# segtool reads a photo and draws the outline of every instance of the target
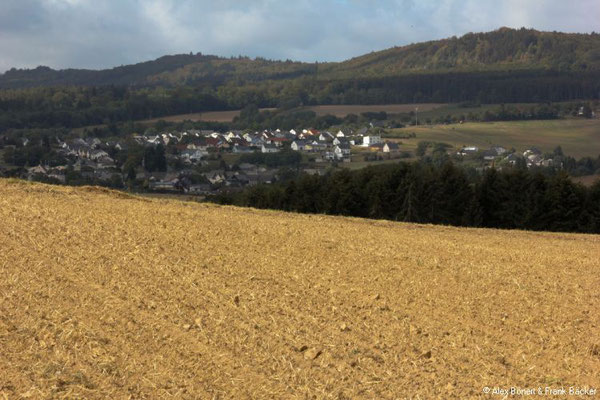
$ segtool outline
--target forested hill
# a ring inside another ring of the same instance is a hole
[[[164,56],[156,60],[104,70],[93,70],[77,69],[55,70],[48,67],[41,66],[35,69],[11,69],[0,76],[0,88],[10,88],[14,89],[31,87],[76,85],[81,86],[127,85],[138,86],[173,86],[206,82],[218,85],[233,79],[262,80],[288,78],[314,72],[314,65],[289,61],[283,62],[260,59],[252,60],[246,57],[228,58],[198,54],[179,54],[181,55]]]
[[[346,61],[335,66],[336,73],[344,72],[348,76],[364,75],[379,76],[390,76],[419,71],[432,72],[451,71],[460,72],[509,70],[514,69],[543,69],[561,71],[587,71],[600,69],[600,34],[572,34],[553,32],[540,32],[535,30],[502,28],[488,33],[469,33],[459,38],[452,38],[415,44],[372,53]]]
[[[210,85],[215,86],[235,82],[280,81],[306,76],[317,77],[321,79],[357,79],[367,77],[390,77],[416,73],[479,72],[516,70],[549,70],[567,72],[600,71],[600,35],[595,33],[589,34],[571,34],[530,30],[502,28],[496,31],[485,33],[470,33],[460,37],[409,45],[372,53],[339,63],[306,63],[287,61],[273,61],[262,59],[250,59],[245,57],[227,58],[197,54],[166,56],[152,61],[100,71],[71,69],[57,71],[47,67],[40,67],[30,70],[12,69],[0,76],[0,88],[21,88],[43,86],[79,85],[84,86],[119,85],[148,86]]]

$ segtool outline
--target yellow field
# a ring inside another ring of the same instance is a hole
[[[484,387],[600,387],[600,236],[451,228],[322,216],[298,215],[156,199],[143,199],[95,188],[67,188],[0,180],[0,398],[196,399],[295,398],[305,399],[478,398]]]

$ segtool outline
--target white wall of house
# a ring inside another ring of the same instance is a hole
[[[363,139],[363,146],[368,147],[368,146],[381,143],[381,136],[377,135],[373,135],[371,136],[364,136]]]

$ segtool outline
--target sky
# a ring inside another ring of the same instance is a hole
[[[340,61],[370,52],[407,44],[462,35],[469,32],[485,32],[504,26],[515,28],[524,27],[547,31],[580,32],[600,32],[600,0],[269,0],[0,0],[0,73],[12,68],[34,68],[42,64],[56,69],[69,68],[101,69],[151,60],[167,54],[194,53],[212,54],[227,57],[240,55],[281,60],[289,59],[309,62]]]

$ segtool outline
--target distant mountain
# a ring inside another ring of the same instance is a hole
[[[392,76],[411,72],[486,71],[503,71],[513,69],[539,69],[563,71],[579,71],[600,70],[600,35],[595,33],[591,34],[572,34],[521,29],[502,28],[488,33],[469,33],[459,38],[454,37],[447,39],[414,44],[371,53],[346,61],[335,66],[336,73],[347,75],[361,75]]]
[[[198,54],[165,56],[156,60],[104,70],[86,70],[78,69],[54,70],[44,66],[29,70],[13,69],[0,76],[0,88],[22,88],[26,87],[76,85],[87,86],[116,85],[151,86],[171,86],[208,84],[216,86],[231,82],[240,82],[274,80],[285,80],[306,76],[328,79],[398,76],[417,73],[498,71],[517,70],[600,71],[600,34],[572,34],[553,32],[540,32],[535,30],[502,28],[488,33],[470,33],[463,36],[393,48],[368,54],[338,63],[306,63],[287,61],[272,61],[263,59],[229,58]]]
[[[246,57],[232,58],[223,58],[215,56],[198,54],[181,54],[162,57],[153,61],[145,62],[103,70],[69,69],[63,70],[54,70],[48,67],[41,66],[34,69],[11,69],[0,76],[0,88],[19,88],[45,86],[62,86],[66,85],[89,86],[120,85],[145,86],[173,86],[204,83],[219,85],[233,79],[256,80],[270,80],[286,79],[314,73],[316,68],[315,64],[286,61],[272,61],[258,58],[252,59]]]

